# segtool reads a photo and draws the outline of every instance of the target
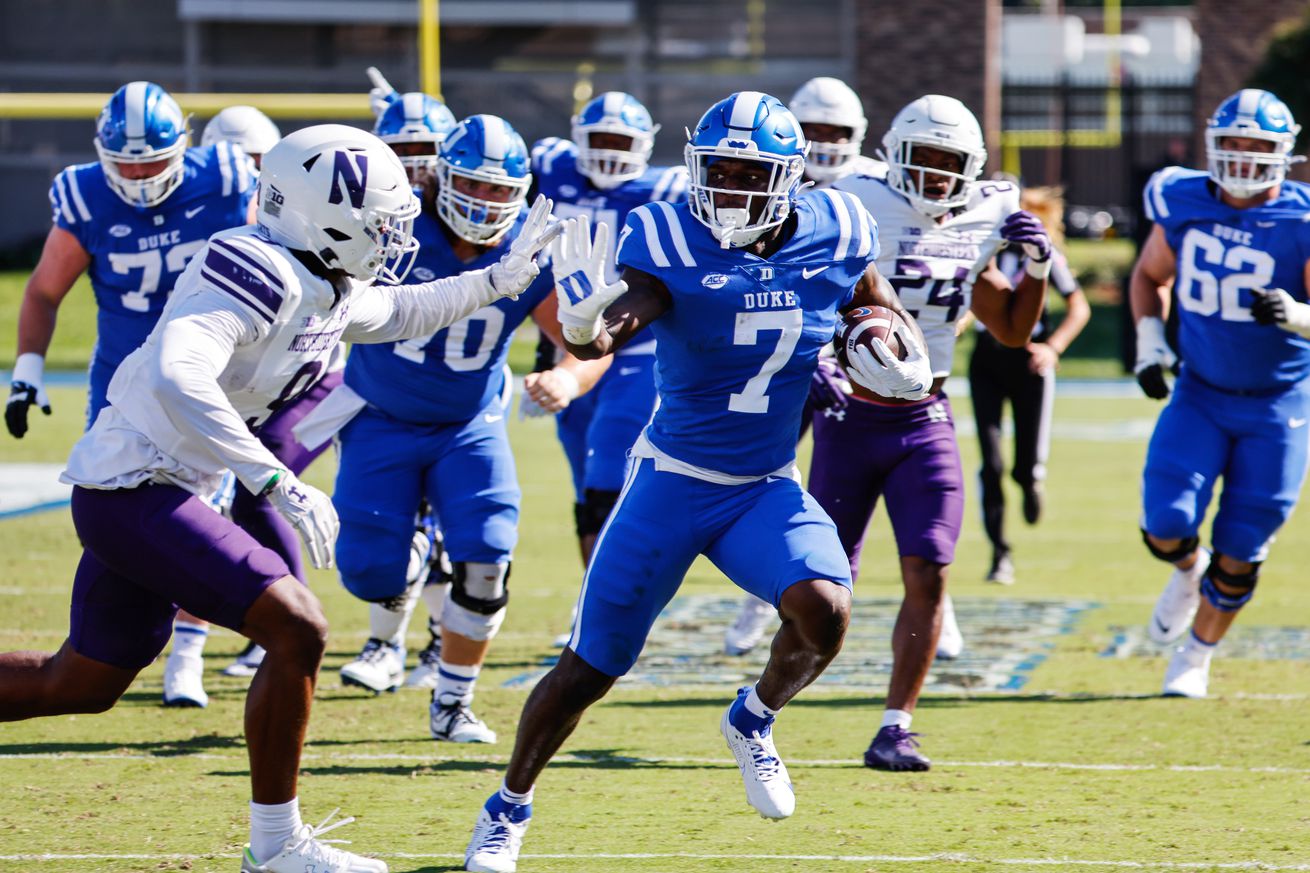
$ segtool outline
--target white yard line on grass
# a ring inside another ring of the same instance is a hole
[[[1027,867],[1035,866],[1159,870],[1223,870],[1310,871],[1310,863],[1279,864],[1261,861],[1161,861],[1105,860],[1070,858],[986,858],[954,853],[918,855],[731,854],[726,853],[543,853],[521,855],[519,860],[602,860],[613,861],[636,860],[690,860],[701,861],[724,860],[749,862],[772,861],[810,861],[853,864],[907,864],[948,863],[956,865],[997,865]],[[237,857],[211,854],[78,854],[49,853],[0,855],[0,861],[19,862],[44,862],[101,860],[182,861],[216,860]],[[456,853],[379,853],[380,858],[425,861],[462,860],[463,856]]]
[[[1201,772],[1304,775],[1310,774],[1310,768],[1273,767],[1238,767],[1222,765],[1180,765],[1018,761],[939,761],[934,762],[940,768],[1035,769],[1116,772]],[[182,759],[241,762],[246,755],[206,752],[188,753],[185,749],[169,748],[155,754],[131,753],[83,753],[69,752],[0,754],[0,761],[38,760],[103,761],[117,762],[140,761],[170,762]],[[393,753],[323,753],[307,752],[301,758],[307,762],[411,762],[416,766],[454,762],[477,762],[495,765],[508,763],[508,755],[459,756]],[[730,768],[736,766],[731,758],[609,756],[558,755],[554,761],[566,763],[608,762],[635,765],[681,764]],[[856,759],[795,759],[788,757],[787,764],[794,767],[837,768],[860,768],[864,765]]]

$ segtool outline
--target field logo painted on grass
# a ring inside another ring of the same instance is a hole
[[[956,598],[955,609],[966,647],[958,660],[934,662],[924,691],[941,693],[1017,691],[1025,686],[1033,670],[1048,658],[1059,637],[1070,633],[1081,614],[1098,605],[1089,601],[985,598]],[[736,617],[740,598],[690,594],[675,598],[659,616],[638,662],[621,683],[627,686],[722,689],[757,679],[767,660],[771,636],[777,625],[776,618],[762,643],[743,658],[722,655],[723,631]],[[823,689],[865,692],[885,687],[892,665],[890,639],[900,601],[892,598],[855,598],[852,620],[842,651],[814,685]],[[521,674],[504,683],[508,687],[531,687],[545,674],[545,668]],[[541,665],[547,669],[555,660],[549,657]]]
[[[1237,624],[1224,637],[1223,644],[1215,652],[1216,657],[1238,659],[1263,660],[1288,660],[1301,661],[1310,660],[1310,628],[1293,626],[1258,626]],[[1171,655],[1179,642],[1161,645],[1151,641],[1144,626],[1112,626],[1109,630],[1115,635],[1110,644],[1098,654],[1104,658],[1163,657]]]
[[[64,464],[40,464],[6,463],[0,465],[0,519],[67,506],[70,500],[71,486],[60,483],[57,478],[64,468]]]

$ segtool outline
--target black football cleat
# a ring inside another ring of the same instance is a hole
[[[930,760],[918,751],[917,735],[897,725],[889,725],[881,728],[864,754],[864,765],[873,769],[891,771],[928,771],[931,766]]]

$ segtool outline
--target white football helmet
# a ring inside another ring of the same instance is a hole
[[[342,125],[328,124],[303,128],[282,139],[264,157],[259,185],[257,223],[275,240],[287,247],[312,252],[329,268],[342,270],[356,279],[400,284],[412,265],[419,246],[413,235],[413,224],[421,206],[411,188],[405,168],[390,147],[368,132]]]
[[[257,108],[245,105],[235,105],[224,108],[206,124],[201,137],[201,146],[208,146],[223,141],[236,143],[252,158],[266,154],[281,138],[281,133],[276,124]]]
[[[828,77],[816,77],[806,82],[792,97],[788,107],[801,124],[822,124],[849,128],[851,133],[846,143],[826,142],[810,138],[810,151],[807,158],[806,175],[817,182],[832,181],[846,174],[854,159],[860,155],[867,128],[867,122],[860,98],[852,89],[839,79]]]
[[[889,165],[887,183],[908,199],[914,207],[927,216],[936,217],[964,204],[968,200],[970,184],[978,178],[986,162],[987,154],[981,129],[974,115],[957,99],[941,95],[926,95],[911,102],[897,114],[883,139],[883,149],[879,156]],[[962,170],[957,173],[913,164],[911,157],[915,146],[924,146],[959,154],[962,158]],[[952,179],[952,186],[943,197],[928,197],[925,191],[925,178],[929,174]]]

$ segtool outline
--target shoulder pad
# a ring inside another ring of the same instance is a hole
[[[52,182],[49,195],[53,215],[52,220],[57,225],[66,227],[91,221],[92,216],[88,201],[83,192],[83,185],[96,181],[93,177],[93,172],[99,169],[99,163],[68,166],[61,171]]]
[[[280,252],[280,247],[261,237],[252,228],[239,228],[213,236],[201,254],[200,276],[204,284],[236,300],[263,322],[272,324],[287,295],[287,290],[295,280],[294,273]]]

